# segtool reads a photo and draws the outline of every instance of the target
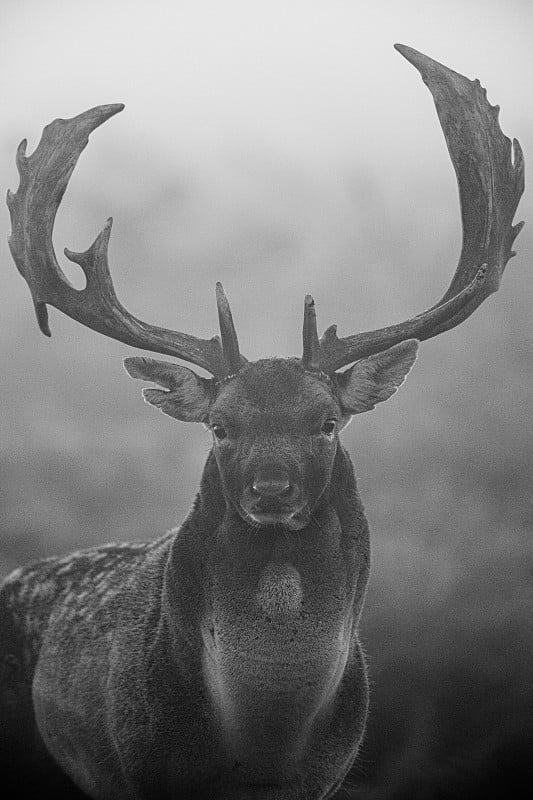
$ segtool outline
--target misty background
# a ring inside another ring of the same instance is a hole
[[[533,149],[533,5],[524,1],[379,2],[218,2],[3,0],[0,10],[0,172],[4,189],[18,187],[14,155],[22,137],[32,152],[45,124],[102,103],[125,102],[126,110],[95,131],[77,167],[58,214],[54,240],[62,268],[77,287],[83,286],[81,271],[62,256],[63,247],[86,250],[110,214],[115,217],[109,259],[117,295],[128,310],[145,321],[207,338],[217,332],[214,281],[221,280],[229,296],[243,352],[249,358],[300,355],[304,294],[315,297],[320,331],[337,322],[340,336],[401,321],[431,306],[446,290],[460,254],[461,232],[456,180],[430,95],[417,73],[391,46],[397,41],[411,45],[486,86],[490,102],[501,104],[502,131],[521,140],[528,169]],[[342,436],[354,462],[372,531],[373,572],[361,624],[373,688],[368,733],[360,758],[339,797],[384,800],[520,795],[518,777],[532,777],[533,731],[533,557],[532,305],[533,207],[527,188],[516,217],[527,221],[499,291],[460,327],[422,345],[418,363],[395,398],[356,418]],[[183,519],[194,497],[211,438],[201,427],[174,421],[142,403],[140,383],[129,380],[120,363],[132,350],[83,328],[50,308],[51,341],[39,333],[27,287],[16,271],[7,246],[9,214],[0,211],[0,393],[0,577],[22,562],[109,541],[156,537]]]

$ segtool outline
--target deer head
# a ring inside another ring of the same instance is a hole
[[[521,147],[504,136],[498,125],[498,108],[490,105],[478,80],[473,82],[409,47],[396,44],[396,49],[418,69],[432,94],[458,180],[463,228],[463,244],[458,266],[446,293],[430,310],[390,327],[339,338],[333,324],[318,338],[314,303],[310,295],[304,299],[303,354],[299,359],[271,359],[250,363],[241,355],[228,301],[220,283],[216,288],[220,335],[207,340],[150,325],[134,317],[117,301],[110,275],[107,256],[111,218],[88,251],[79,254],[65,249],[65,255],[83,269],[88,284],[81,291],[72,287],[59,267],[52,244],[53,222],[66,185],[92,131],[123,108],[121,104],[97,107],[69,120],[56,120],[47,127],[35,152],[26,158],[24,141],[16,154],[21,183],[16,194],[7,193],[13,228],[10,245],[17,267],[30,286],[40,329],[49,336],[47,304],[52,305],[82,324],[134,347],[176,357],[205,369],[214,377],[207,379],[180,365],[144,357],[129,357],[124,362],[129,375],[157,384],[143,391],[145,400],[176,419],[209,425],[226,500],[242,518],[257,526],[279,523],[294,531],[305,527],[329,482],[339,431],[354,414],[367,411],[396,392],[415,361],[418,342],[440,334],[463,322],[497,288],[522,224],[511,224],[525,183]]]

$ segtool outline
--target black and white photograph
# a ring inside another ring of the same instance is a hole
[[[381,0],[249,0],[3,0],[0,10],[0,172],[4,202],[0,222],[0,791],[7,800],[489,800],[530,798],[533,775],[533,205],[527,182],[533,151],[533,5],[525,0]]]

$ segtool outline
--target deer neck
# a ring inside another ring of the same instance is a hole
[[[166,609],[177,637],[194,643],[205,691],[216,709],[229,747],[237,758],[252,750],[258,754],[276,747],[276,742],[283,741],[287,752],[298,749],[319,714],[332,704],[349,660],[368,576],[368,531],[348,454],[339,446],[331,481],[308,527],[296,533],[274,528],[252,528],[226,504],[214,456],[208,457],[199,494],[187,522],[176,536],[166,579]]]

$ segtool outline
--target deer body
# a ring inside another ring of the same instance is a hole
[[[207,459],[199,495],[181,529],[150,544],[102,547],[17,570],[4,587],[7,604],[17,615],[21,639],[32,646],[24,655],[28,682],[32,682],[36,724],[48,750],[64,770],[93,798],[178,796],[285,798],[325,797],[338,784],[354,760],[365,724],[368,687],[357,627],[369,571],[368,530],[348,455],[339,444],[334,455],[330,477],[307,525],[290,533],[282,527],[251,526],[227,502],[214,453]],[[286,395],[286,376],[293,365],[280,364],[287,403],[298,400]],[[276,447],[286,438],[278,432]],[[39,632],[38,640],[31,639],[31,630]]]
[[[448,290],[437,305],[399,324],[339,339],[332,325],[319,340],[313,299],[305,298],[302,358],[248,361],[241,355],[229,305],[221,285],[216,284],[220,336],[207,340],[150,325],[132,316],[116,298],[106,258],[111,220],[85,253],[64,252],[84,270],[87,286],[79,291],[69,285],[56,259],[52,241],[53,221],[70,176],[92,130],[122,109],[120,105],[96,107],[70,120],[56,120],[47,127],[35,152],[26,158],[24,141],[17,154],[21,186],[7,197],[13,223],[10,247],[18,269],[30,285],[40,329],[49,336],[47,303],[90,328],[135,347],[180,358],[211,373],[209,380],[180,365],[137,356],[124,361],[129,376],[156,384],[142,391],[146,402],[177,420],[202,423],[212,432],[213,444],[194,506],[182,528],[152,543],[109,546],[31,565],[8,576],[0,595],[0,723],[8,734],[0,765],[3,773],[34,775],[33,790],[40,791],[44,775],[67,776],[93,799],[325,800],[338,788],[357,754],[367,715],[368,683],[357,631],[369,570],[368,530],[348,455],[340,444],[339,433],[352,417],[393,396],[414,364],[419,342],[459,325],[498,287],[520,225],[512,222],[524,186],[522,150],[503,135],[482,87],[407,46],[396,48],[417,67],[432,93],[458,179],[463,223],[463,244],[459,263]]]

